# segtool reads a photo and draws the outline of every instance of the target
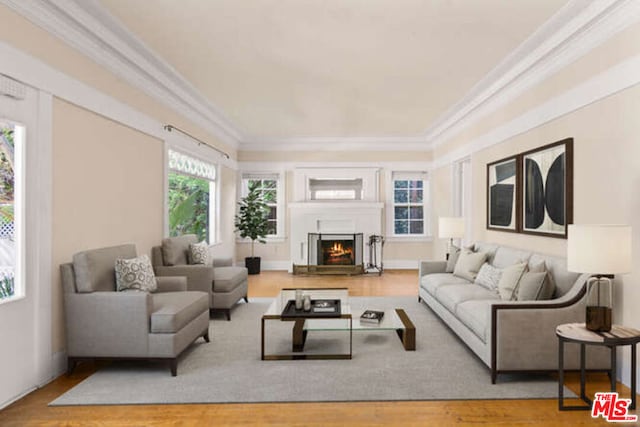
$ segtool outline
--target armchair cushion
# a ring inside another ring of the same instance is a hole
[[[242,282],[248,279],[248,270],[244,267],[216,267],[214,269],[213,288],[214,292],[228,292],[234,289]]]
[[[202,292],[192,291],[173,293],[174,292],[153,294],[153,311],[151,315],[151,333],[176,333],[186,326],[190,322],[203,312],[209,310],[209,300],[208,295]]]
[[[95,292],[97,291],[112,292],[116,290],[116,281],[114,268],[116,259],[121,258],[132,258],[136,257],[136,250],[135,245],[130,244],[116,246],[79,252],[73,256],[73,262],[75,274],[77,291],[81,293]]]
[[[148,292],[152,292],[156,290],[157,286],[152,266],[148,256],[146,254],[139,257],[127,259],[120,258],[115,261],[115,268],[116,282],[118,291],[122,291],[128,289],[134,289]]]
[[[183,276],[169,276],[157,277],[156,275],[156,283],[157,285],[156,292],[172,292],[187,291],[187,278]]]
[[[163,261],[165,266],[182,265],[188,264],[189,245],[197,242],[197,236],[193,234],[190,234],[181,236],[166,238],[162,240],[162,247]]]

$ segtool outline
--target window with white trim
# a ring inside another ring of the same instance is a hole
[[[167,196],[169,236],[177,236],[185,234],[197,234],[199,241],[205,241],[211,244],[216,241],[216,223],[215,219],[216,207],[216,165],[173,150],[168,150],[168,192]]]
[[[242,173],[242,196],[246,196],[252,188],[257,189],[261,194],[269,209],[268,220],[268,232],[267,237],[279,237],[283,235],[284,221],[283,199],[284,195],[280,173]]]
[[[397,236],[423,236],[427,235],[427,212],[428,188],[426,176],[425,172],[393,172],[391,182],[392,186],[391,191],[391,214],[393,219],[392,228],[392,235]]]

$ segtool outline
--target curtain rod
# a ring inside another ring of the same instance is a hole
[[[229,154],[203,141],[198,138],[195,137],[183,130],[179,128],[172,125],[165,125],[163,128],[169,132],[175,130],[192,139],[198,142],[198,145],[204,145],[209,148],[212,149],[226,157],[228,159],[230,158]]]

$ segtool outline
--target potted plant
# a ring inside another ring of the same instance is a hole
[[[254,250],[255,242],[266,243],[265,237],[268,233],[268,207],[262,195],[261,189],[254,185],[250,185],[248,195],[240,200],[239,205],[239,211],[235,218],[235,225],[236,229],[242,238],[249,238],[251,241],[251,256],[245,258],[245,264],[249,274],[260,274],[260,257],[254,256]]]

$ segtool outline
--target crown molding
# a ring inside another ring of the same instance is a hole
[[[640,0],[607,0],[593,1],[571,0],[471,89],[468,94],[440,117],[424,134],[431,148],[435,148],[492,112],[513,100],[527,90],[568,65],[630,25],[640,20]]]
[[[187,118],[234,148],[238,147],[241,134],[219,109],[206,99],[183,77],[172,67],[149,49],[142,41],[130,32],[121,24],[96,0],[51,0],[47,1],[1,0],[0,1],[30,21],[63,41],[106,69],[147,94],[169,108]]]
[[[239,144],[239,149],[243,151],[359,151],[363,150],[368,151],[424,151],[429,148],[424,137],[420,136],[416,137],[306,137],[284,138],[255,138],[244,140]]]
[[[524,92],[640,19],[640,0],[603,0],[595,1],[571,0],[471,89],[465,97],[440,116],[422,135],[409,137],[303,137],[279,138],[247,137],[225,117],[223,112],[200,94],[189,82],[120,23],[97,0],[50,0],[46,1],[0,0],[5,4],[35,24],[63,40],[97,63],[168,107],[193,121],[234,148],[246,151],[425,151],[439,146],[485,116],[516,98]]]

